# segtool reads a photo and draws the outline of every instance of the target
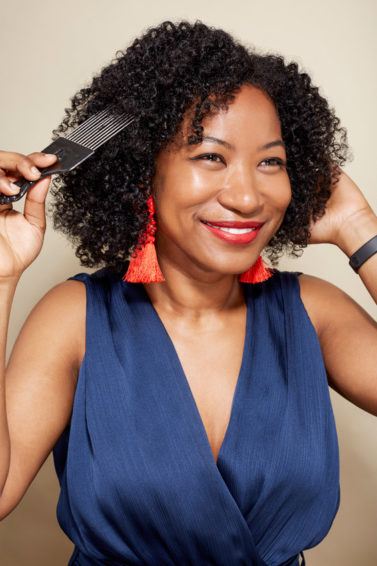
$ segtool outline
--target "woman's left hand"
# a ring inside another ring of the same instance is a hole
[[[367,219],[377,217],[361,191],[351,178],[338,166],[341,173],[338,182],[332,185],[331,196],[326,204],[326,211],[324,215],[315,222],[310,223],[311,236],[308,244],[329,243],[337,245],[341,247],[345,236],[353,224],[363,222]]]

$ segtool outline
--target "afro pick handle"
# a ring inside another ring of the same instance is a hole
[[[42,150],[42,152],[57,155],[58,159],[52,166],[46,168],[40,169],[41,176],[36,180],[30,181],[23,179],[12,183],[20,187],[20,191],[15,195],[0,195],[0,204],[4,204],[16,201],[20,199],[24,196],[28,189],[35,185],[41,178],[54,174],[63,173],[73,169],[89,157],[94,154],[94,150],[89,149],[65,138],[60,137]]]

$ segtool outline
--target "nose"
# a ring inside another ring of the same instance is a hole
[[[256,215],[259,214],[263,207],[263,197],[258,182],[249,167],[240,166],[228,174],[227,178],[218,196],[218,200],[222,206],[239,214],[246,216]]]

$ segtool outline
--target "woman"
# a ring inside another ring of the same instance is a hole
[[[339,466],[337,438],[328,385],[366,411],[377,416],[377,323],[344,292],[321,278],[276,269],[279,256],[290,248],[294,256],[309,243],[333,243],[349,258],[362,248],[359,274],[372,297],[377,301],[376,215],[355,183],[340,168],[347,158],[346,135],[332,109],[294,62],[286,65],[282,57],[250,52],[224,32],[201,24],[164,22],[138,39],[77,94],[56,136],[108,106],[136,116],[134,123],[81,166],[54,184],[54,225],[73,238],[83,267],[102,266],[94,274],[80,273],[50,290],[32,310],[15,344],[3,379],[1,420],[0,517],[5,517],[14,509],[52,449],[61,489],[57,515],[61,526],[76,546],[69,564],[134,564],[299,565],[303,549],[314,547],[327,535],[339,506]],[[5,365],[6,333],[13,297],[20,276],[40,252],[45,228],[45,200],[50,180],[42,179],[27,194],[23,215],[5,204],[0,207],[1,362]],[[51,166],[56,156],[0,152],[1,192],[11,194],[11,182],[20,177],[39,179],[33,168]],[[260,256],[266,253],[274,267],[268,268]]]

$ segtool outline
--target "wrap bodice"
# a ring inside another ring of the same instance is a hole
[[[202,420],[173,343],[142,284],[125,282],[104,268],[92,274],[80,273],[72,277],[86,285],[86,350],[80,367],[70,422],[53,449],[54,462],[60,485],[57,515],[61,527],[76,547],[70,563],[82,566],[99,564],[118,565],[280,566],[284,564],[298,564],[298,552],[316,546],[328,533],[340,504],[338,441],[323,358],[317,335],[300,296],[299,273],[276,270],[271,278],[259,284],[242,283],[247,309],[245,341],[241,366],[234,394],[229,422],[218,458],[215,462]]]

